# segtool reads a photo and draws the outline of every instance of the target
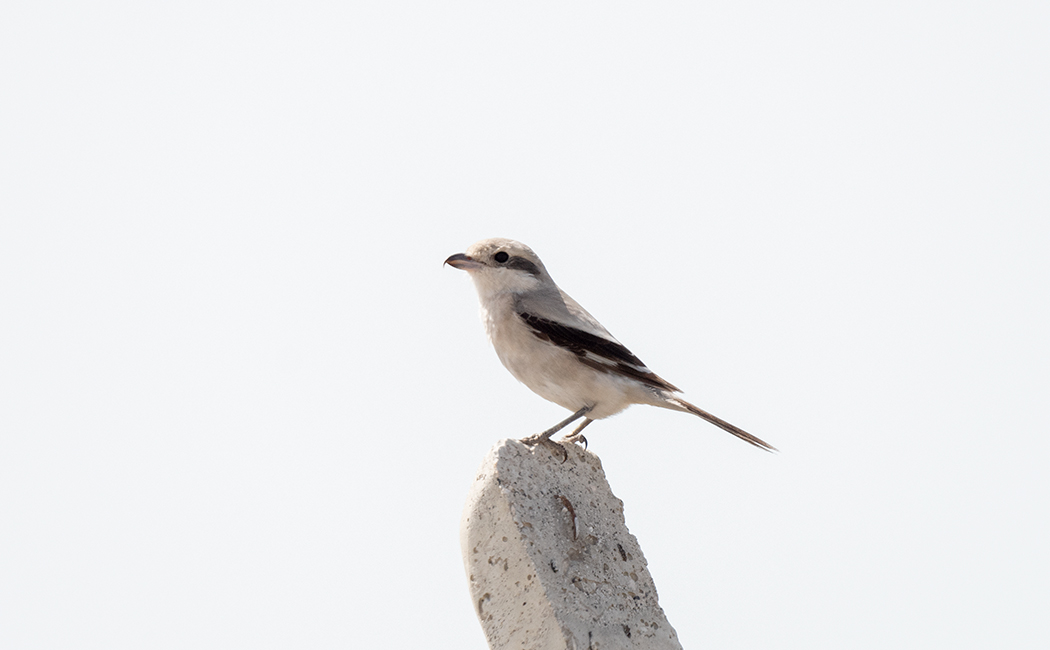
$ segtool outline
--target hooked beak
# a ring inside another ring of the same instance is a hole
[[[444,263],[454,267],[455,268],[468,271],[474,270],[482,267],[482,264],[467,255],[461,253],[459,254],[455,254],[447,258]]]

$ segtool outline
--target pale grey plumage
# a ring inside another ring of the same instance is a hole
[[[632,404],[646,404],[692,413],[757,446],[769,450],[774,448],[752,435],[675,396],[679,390],[652,372],[580,305],[557,286],[536,254],[521,242],[503,238],[481,240],[469,247],[466,253],[450,256],[445,263],[469,272],[479,295],[483,324],[500,360],[515,377],[539,395],[574,412],[574,416],[526,441],[543,443],[554,433],[578,418],[587,416],[573,435],[593,421],[614,415]]]

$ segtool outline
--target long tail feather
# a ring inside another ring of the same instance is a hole
[[[682,410],[694,414],[726,431],[755,446],[768,451],[779,451],[779,450],[753,435],[718,417],[711,414],[680,398],[674,397],[667,400]]]

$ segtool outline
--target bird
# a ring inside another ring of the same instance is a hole
[[[539,434],[525,437],[520,441],[531,446],[542,444],[562,448],[551,437],[582,417],[582,422],[562,442],[587,442],[580,432],[594,421],[612,416],[635,404],[645,404],[695,415],[755,446],[768,451],[778,450],[759,438],[679,397],[680,389],[655,374],[578,303],[558,287],[533,249],[520,242],[505,238],[489,238],[474,243],[463,252],[449,256],[443,263],[467,272],[472,279],[480,301],[481,318],[488,337],[503,365],[513,376],[538,395],[571,411],[572,415]]]

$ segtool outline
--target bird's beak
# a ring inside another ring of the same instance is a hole
[[[482,264],[470,257],[462,253],[460,254],[455,254],[447,258],[444,263],[462,270],[470,271],[481,268]]]

